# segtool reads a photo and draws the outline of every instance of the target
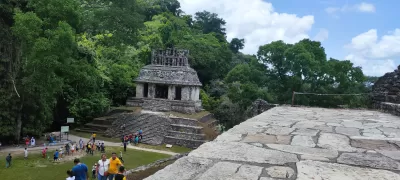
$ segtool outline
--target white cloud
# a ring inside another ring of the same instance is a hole
[[[370,3],[367,3],[363,2],[359,4],[350,5],[346,4],[344,6],[340,7],[329,7],[324,10],[329,14],[333,15],[334,17],[338,17],[337,13],[353,12],[357,12],[372,13],[376,11],[376,9],[374,5]]]
[[[400,29],[395,29],[394,31],[390,32],[383,36],[379,39],[376,29],[372,29],[368,31],[360,34],[353,38],[352,37],[351,43],[344,47],[350,52],[345,58],[351,60],[354,64],[362,67],[365,74],[369,75],[380,76],[387,72],[390,72],[397,68],[397,66],[393,59],[400,59]]]
[[[245,48],[241,51],[244,53],[255,54],[260,46],[276,40],[282,40],[289,43],[294,43],[305,38],[309,38],[308,31],[311,29],[314,22],[314,18],[312,15],[300,17],[294,14],[280,13],[276,12],[271,4],[262,0],[235,0],[233,4],[231,0],[179,0],[183,11],[184,11],[188,14],[193,14],[199,11],[205,10],[214,13],[216,13],[227,22],[226,27],[228,40],[236,37],[245,39]]]
[[[363,3],[356,5],[356,9],[361,12],[375,12],[376,10],[374,5],[372,4],[363,2]]]
[[[329,33],[330,32],[326,29],[323,28],[321,29],[320,30],[313,39],[313,40],[322,42],[327,39],[328,39]]]

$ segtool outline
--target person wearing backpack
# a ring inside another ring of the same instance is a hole
[[[120,166],[119,169],[119,170],[118,174],[115,175],[114,180],[126,180],[126,178],[124,174],[125,170],[124,166]]]
[[[11,164],[12,157],[10,152],[6,158],[6,168],[8,168],[12,165]]]

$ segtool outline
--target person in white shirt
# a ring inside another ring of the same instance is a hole
[[[75,180],[75,176],[73,176],[73,172],[70,170],[68,170],[67,172],[68,178],[67,176],[66,180]]]
[[[71,153],[73,156],[75,149],[76,145],[74,144],[72,144],[71,149]]]
[[[31,145],[32,147],[35,146],[35,142],[36,142],[34,137],[32,137],[31,140]]]
[[[28,157],[28,153],[27,148],[25,148],[24,153],[24,159],[27,159]]]
[[[63,152],[64,154],[63,149],[63,147],[60,147],[59,151],[60,157],[60,161],[63,157]]]
[[[99,180],[105,180],[107,179],[108,171],[110,163],[109,159],[107,159],[106,154],[102,154],[101,158],[102,159],[98,161],[97,165],[96,172],[98,179]]]

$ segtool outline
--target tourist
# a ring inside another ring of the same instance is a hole
[[[141,128],[139,128],[139,136],[140,140],[142,140],[142,136],[143,132]]]
[[[73,172],[71,170],[67,170],[67,175],[69,176],[65,179],[68,180],[75,180],[75,176],[73,176]]]
[[[95,144],[93,142],[91,145],[91,154],[92,156],[95,151]]]
[[[101,147],[101,153],[105,153],[105,147],[104,142],[102,143],[100,149]]]
[[[139,142],[139,136],[136,136],[135,139],[134,143],[135,141],[135,145],[137,145]]]
[[[46,147],[42,150],[42,154],[43,158],[46,158],[47,154],[47,147]]]
[[[26,148],[27,146],[28,148],[30,141],[29,136],[28,135],[25,139]]]
[[[95,143],[96,135],[93,131],[92,135],[92,139],[93,143]]]
[[[126,140],[123,144],[124,150],[125,153],[126,151],[127,145],[127,141]]]
[[[84,143],[82,139],[81,140],[80,138],[79,143],[80,148],[83,152],[84,148]]]
[[[54,154],[54,161],[58,161],[59,155],[59,150],[57,149]]]
[[[72,144],[71,149],[71,155],[73,156],[75,149],[75,144]]]
[[[129,144],[133,143],[133,134],[131,134],[133,133],[129,134],[128,143]]]
[[[119,158],[122,163],[124,163],[122,151],[120,151],[120,155]]]
[[[64,150],[63,152],[63,147],[61,146],[59,150],[60,157],[58,158],[62,159],[63,158]]]
[[[125,173],[125,169],[124,166],[120,166],[119,169],[119,171],[117,175],[116,173],[114,180],[126,180],[126,178],[124,174]]]
[[[36,141],[34,137],[32,137],[31,140],[31,146],[35,146]]]
[[[72,169],[73,175],[75,176],[75,180],[87,180],[89,176],[88,172],[88,168],[85,164],[81,163],[79,159],[78,158],[74,159],[74,161],[75,166]]]
[[[108,172],[110,164],[110,160],[108,158],[107,160],[106,154],[102,154],[101,158],[102,159],[98,161],[96,171],[97,171],[96,175],[97,173],[97,179],[100,180],[107,180]]]
[[[28,152],[27,148],[25,148],[24,153],[24,159],[26,160],[28,157]]]
[[[9,168],[11,165],[12,157],[10,152],[6,158],[6,168]]]
[[[86,147],[86,153],[89,153],[90,149],[89,150],[90,146],[89,142],[87,142]]]
[[[92,179],[95,179],[96,177],[96,173],[97,163],[95,163],[92,167]]]
[[[65,154],[68,155],[69,155],[70,149],[70,145],[68,142],[65,146]]]
[[[119,158],[117,158],[117,156],[115,152],[114,153],[113,151],[112,156],[109,160],[110,164],[108,172],[109,172],[109,180],[113,180],[113,178],[114,178],[117,173],[118,175],[118,170],[119,166],[123,166],[123,165]]]

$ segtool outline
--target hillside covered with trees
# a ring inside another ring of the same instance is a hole
[[[276,41],[260,46],[257,54],[250,55],[239,52],[247,43],[239,37],[228,41],[226,37],[225,21],[216,14],[205,11],[197,13],[193,16],[185,14],[181,9],[178,0],[4,0],[0,5],[0,129],[0,139],[16,139],[25,134],[38,135],[52,127],[59,127],[57,122],[65,121],[66,117],[72,116],[81,124],[101,115],[112,106],[124,105],[127,97],[134,96],[135,85],[132,81],[138,74],[140,68],[149,62],[152,49],[174,47],[190,50],[190,64],[198,73],[200,79],[204,86],[200,96],[205,109],[215,114],[222,124],[228,128],[239,123],[245,119],[245,111],[254,100],[260,98],[272,103],[291,104],[292,92],[330,93],[334,94],[355,93],[365,93],[369,91],[367,79],[373,79],[365,77],[360,67],[355,67],[349,60],[327,59],[325,51],[320,42],[305,39],[295,44],[288,44],[282,41]],[[328,97],[298,96],[295,104],[326,107],[333,107],[344,104],[354,107],[367,106],[366,99],[358,96],[334,96]]]

